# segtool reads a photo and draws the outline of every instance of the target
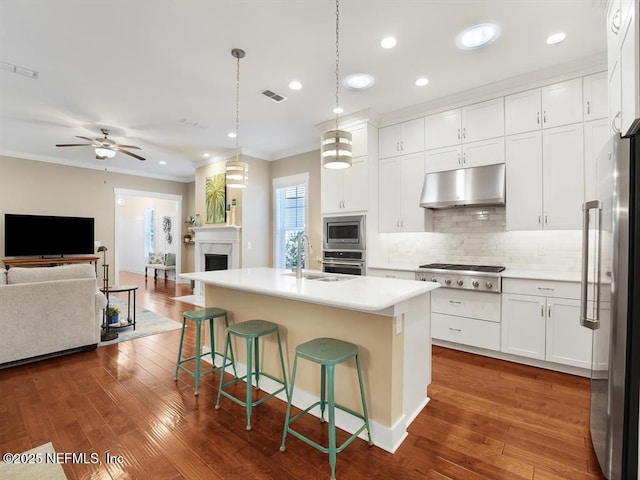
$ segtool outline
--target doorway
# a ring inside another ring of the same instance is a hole
[[[144,275],[146,265],[150,256],[175,262],[175,270],[168,272],[168,278],[179,283],[186,283],[185,280],[178,279],[177,274],[181,272],[182,234],[182,196],[172,194],[115,188],[114,193],[115,197],[114,208],[115,229],[114,282],[118,285],[121,270]]]

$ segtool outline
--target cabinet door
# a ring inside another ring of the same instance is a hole
[[[462,142],[471,142],[498,137],[504,135],[504,101],[503,96],[499,98],[463,107],[462,110]]]
[[[368,123],[364,123],[347,129],[352,135],[352,154],[353,158],[361,157],[362,156],[367,155],[368,127]]]
[[[368,206],[368,180],[367,157],[365,156],[354,159],[351,167],[342,171],[344,172],[343,195],[344,200],[343,205],[343,211],[358,211],[367,210]]]
[[[408,121],[401,124],[401,136],[400,145],[402,154],[409,154],[418,152],[422,152],[425,148],[424,136],[425,136],[424,118],[420,118],[414,120]]]
[[[401,222],[400,226],[404,232],[421,232],[425,231],[425,209],[419,206],[425,171],[425,162],[424,153],[415,153],[417,154],[401,156],[401,175],[398,194],[400,200]],[[379,178],[383,178],[382,171]]]
[[[585,195],[584,200],[589,201],[597,198],[596,158],[606,143],[609,138],[609,122],[607,118],[584,123],[584,142],[585,148],[584,152],[585,172]]]
[[[401,154],[400,146],[401,132],[401,128],[400,124],[384,127],[379,130],[379,158],[387,158],[397,156]]]
[[[544,228],[553,230],[562,229],[581,229],[582,217],[582,206],[584,195],[584,166],[583,143],[583,124],[576,124],[543,131],[543,188]]]
[[[620,63],[619,58],[616,58],[612,65],[609,75],[609,135],[619,134],[621,130],[621,112],[622,108],[621,101],[621,95]]]
[[[544,360],[545,356],[545,298],[541,297],[513,294],[502,294],[501,352]]]
[[[620,69],[621,91],[621,133],[624,135],[628,133],[630,128],[635,120],[640,117],[640,74],[638,71],[640,68],[639,26],[640,22],[638,18],[637,4],[628,10],[626,22],[623,26],[620,48]]]
[[[608,114],[608,91],[607,72],[601,72],[596,74],[590,75],[583,78],[583,89],[584,103],[583,107],[584,117],[584,121],[606,118]]]
[[[541,89],[534,89],[515,94],[505,97],[505,134],[508,135],[522,133],[537,130],[541,128]]]
[[[462,163],[461,146],[451,146],[439,149],[426,151],[425,154],[425,167],[427,173],[457,169],[462,167]]]
[[[400,230],[400,197],[402,193],[401,182],[401,172],[400,174],[401,163],[400,156],[386,159],[379,161],[379,187],[378,191],[379,209],[379,232],[396,232]]]
[[[343,195],[344,171],[340,170],[328,169],[321,167],[321,197],[322,213],[334,213],[341,212],[344,199]]]
[[[425,117],[425,148],[426,150],[461,144],[461,109],[454,109],[448,111],[432,115]]]
[[[542,131],[537,131],[518,135],[506,137],[506,230],[536,230],[542,228]]]
[[[548,297],[546,307],[546,360],[567,365],[589,369],[591,367],[592,331],[580,325],[580,300],[563,299]]]
[[[543,114],[542,114],[543,128],[550,128],[579,122],[583,121],[582,96],[582,78],[577,78],[570,80],[546,86],[541,89]]]
[[[505,163],[505,144],[504,137],[496,138],[467,144],[463,144],[462,151],[462,163],[463,167],[474,167],[478,166]]]

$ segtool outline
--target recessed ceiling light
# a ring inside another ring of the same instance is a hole
[[[389,36],[384,38],[381,40],[381,47],[386,49],[390,49],[396,46],[397,42],[396,38],[392,37],[393,36]]]
[[[372,75],[364,73],[355,73],[349,75],[344,79],[343,84],[347,87],[353,89],[360,90],[369,88],[375,83],[375,79]]]
[[[471,26],[460,33],[456,38],[456,44],[458,48],[468,50],[481,48],[490,44],[499,36],[500,30],[498,26],[494,24],[486,23]]]
[[[165,161],[159,161],[159,164],[161,165],[165,165],[168,163]]]
[[[566,34],[562,32],[560,32],[555,34],[551,35],[547,38],[546,43],[549,45],[554,45],[560,43],[565,40],[566,36]]]
[[[333,113],[336,114],[342,114],[344,112],[343,108],[338,106],[333,108]]]
[[[423,86],[427,85],[429,83],[429,79],[425,77],[420,77],[422,78],[418,78],[415,82],[415,85],[420,87]]]
[[[206,152],[205,152],[200,155],[204,158],[209,158],[210,156],[210,154]]]
[[[230,132],[226,135],[230,138],[236,138],[237,134],[234,132]]]
[[[291,81],[288,86],[292,90],[299,90],[302,88],[302,84],[298,81]]]

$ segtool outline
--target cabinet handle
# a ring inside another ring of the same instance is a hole
[[[590,112],[590,101],[587,101],[587,113],[589,116]]]
[[[553,293],[555,289],[551,287],[538,287],[538,290],[542,292],[549,292]]]
[[[402,218],[400,221],[400,227],[403,228],[404,228],[404,223]]]
[[[539,126],[540,122],[540,113],[538,110],[537,115],[537,123]]]
[[[545,224],[548,224],[548,213],[545,213]]]
[[[457,137],[460,141],[461,138],[460,134],[460,130],[458,127],[457,132]]]
[[[462,165],[461,159],[461,155],[462,154],[458,153],[458,164],[461,165]]]
[[[541,316],[544,317],[544,304],[542,303],[540,304],[541,310]]]
[[[463,153],[463,158],[462,163],[463,165],[466,164],[466,152]]]
[[[464,140],[466,137],[466,128],[465,126],[462,130],[463,138]]]
[[[450,300],[449,299],[449,303],[454,304],[462,304],[462,301]]]
[[[621,131],[621,129],[620,128],[616,126],[616,120],[620,118],[621,114],[620,110],[615,116],[612,121],[611,126],[612,131],[615,133],[620,133]]]
[[[461,329],[460,329],[449,327],[449,330],[455,332],[461,332]]]
[[[547,123],[546,116],[546,111],[543,111],[543,123],[547,124],[545,123]]]
[[[403,141],[400,141],[400,151],[403,151],[404,150],[404,146]]]
[[[538,223],[541,224],[541,214],[538,214]]]
[[[552,304],[549,304],[548,307],[548,318],[551,318],[551,314]]]
[[[620,10],[618,9],[614,14],[612,18],[612,20],[610,26],[611,31],[616,35],[620,32],[621,24]]]

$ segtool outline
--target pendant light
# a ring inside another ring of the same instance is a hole
[[[245,57],[245,51],[241,49],[235,48],[231,50],[232,56],[237,59],[236,80],[236,128],[235,132],[236,146],[236,154],[234,160],[226,162],[226,186],[230,188],[246,188],[248,180],[248,164],[241,161],[241,150],[239,144],[239,104],[240,82],[240,59]]]
[[[321,154],[323,166],[330,169],[342,169],[351,167],[352,161],[352,136],[350,132],[339,129],[339,111],[340,113],[339,101],[339,0],[336,0],[336,50],[335,73],[336,86],[335,95],[335,129],[327,132],[322,135],[321,144]]]

